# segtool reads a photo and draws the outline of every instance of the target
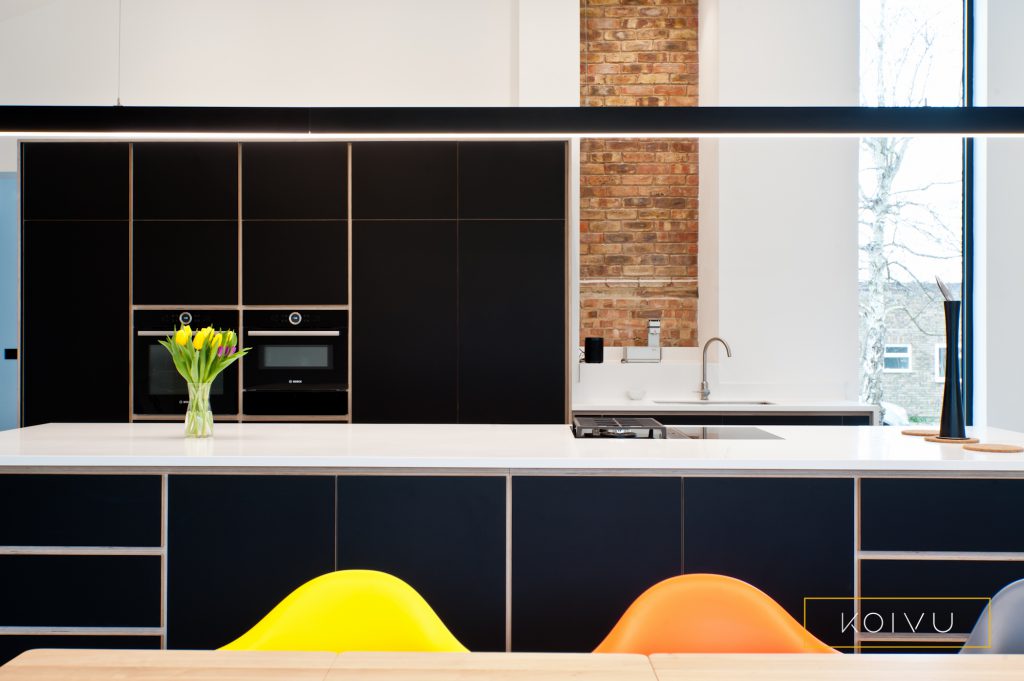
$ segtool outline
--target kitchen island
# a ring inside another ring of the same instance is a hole
[[[49,424],[0,434],[0,659],[37,646],[214,648],[239,635],[300,583],[332,569],[369,568],[395,573],[420,591],[463,643],[473,650],[579,651],[593,649],[635,597],[654,582],[682,572],[715,572],[742,578],[765,590],[801,621],[806,597],[903,596],[987,596],[1024,574],[1024,535],[1015,519],[1024,516],[1024,455],[972,453],[955,444],[934,444],[881,427],[764,427],[776,440],[634,440],[574,439],[567,425],[217,424],[213,440],[185,440],[180,424],[129,424]],[[955,630],[937,639],[903,632],[865,635],[839,629],[829,615],[809,610],[806,624],[830,645],[959,644],[983,603],[969,603],[958,610]],[[980,428],[973,433],[984,441],[1024,444],[1024,434]]]

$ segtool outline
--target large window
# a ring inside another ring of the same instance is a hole
[[[963,287],[963,141],[957,138],[921,136],[862,138],[860,155],[859,268],[861,359],[860,368],[861,400],[881,406],[887,422],[935,423],[941,411],[941,384],[936,384],[934,369],[926,362],[910,363],[913,355],[928,357],[944,336],[942,299],[934,280],[939,275],[958,296]],[[964,0],[861,0],[861,97],[863,106],[962,106],[964,101]],[[904,353],[898,358],[892,339],[897,338]]]

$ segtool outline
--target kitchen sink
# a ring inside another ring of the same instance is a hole
[[[753,401],[731,400],[651,400],[655,404],[688,405],[704,406],[727,405],[770,405],[774,403],[767,401]]]

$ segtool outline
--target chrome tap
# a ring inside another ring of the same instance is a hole
[[[707,355],[708,347],[715,341],[721,342],[725,348],[728,357],[731,357],[731,348],[725,340],[719,337],[712,337],[705,342],[703,350],[702,373],[702,378],[699,391],[700,399],[705,401],[709,399],[710,392],[709,384],[707,378]]]

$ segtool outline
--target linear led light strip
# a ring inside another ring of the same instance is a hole
[[[874,137],[983,138],[1013,138],[1024,137],[1024,132],[971,134],[944,132],[857,133],[853,132],[822,133],[818,132],[760,133],[687,133],[677,132],[567,133],[312,133],[184,132],[0,132],[0,137],[12,137],[24,140],[80,141],[92,140],[143,141],[149,140],[204,141],[418,141],[428,140],[449,141],[467,140],[482,141],[565,141],[575,139],[832,139]]]

